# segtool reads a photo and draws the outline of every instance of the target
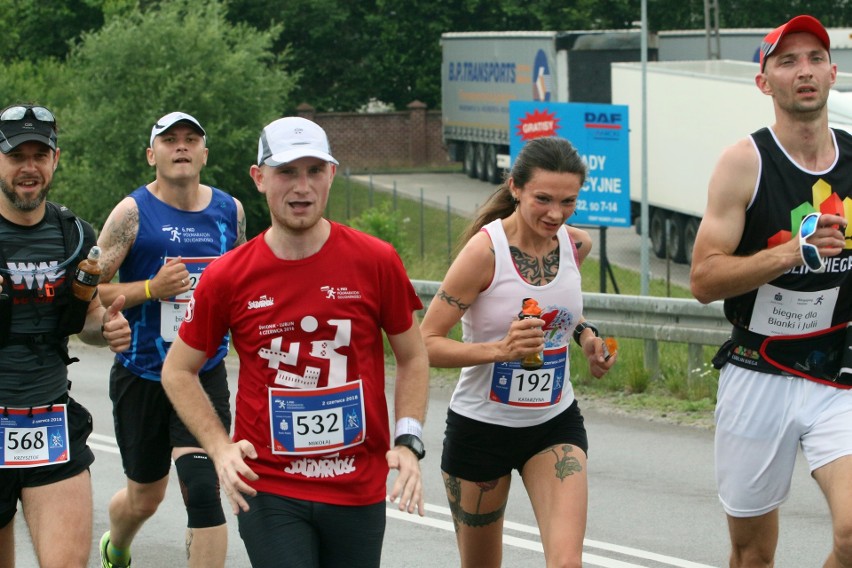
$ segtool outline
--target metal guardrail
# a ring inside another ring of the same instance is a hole
[[[703,367],[703,346],[720,346],[730,335],[731,325],[724,316],[723,303],[719,301],[708,304],[700,304],[697,300],[641,296],[592,293],[584,293],[584,317],[596,324],[603,334],[619,337],[645,339],[645,366],[655,377],[659,371],[659,342],[688,343],[688,372],[691,377]],[[411,280],[425,307],[439,290],[440,282],[420,280]]]

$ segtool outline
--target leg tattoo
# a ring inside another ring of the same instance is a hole
[[[538,454],[553,453],[556,459],[554,466],[556,477],[562,481],[567,477],[571,476],[576,472],[581,472],[582,468],[578,459],[570,454],[574,451],[574,446],[567,444],[559,446],[554,446],[542,451]],[[562,456],[558,455],[561,450]]]
[[[446,476],[445,485],[456,532],[458,532],[460,524],[472,527],[483,527],[492,524],[502,518],[506,505],[505,501],[497,510],[487,513],[479,513],[483,494],[497,487],[498,481],[480,482],[475,483],[480,489],[475,512],[463,510],[461,503],[461,482],[456,476]]]

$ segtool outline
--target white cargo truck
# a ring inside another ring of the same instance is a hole
[[[641,32],[637,30],[613,30],[609,31],[475,32],[444,33],[441,38],[442,52],[442,96],[443,136],[451,160],[463,162],[464,171],[471,177],[494,183],[500,182],[502,168],[509,166],[509,101],[536,101],[610,103],[610,63],[616,61],[639,61],[641,57]],[[655,37],[648,38],[651,58],[656,58]]]
[[[696,231],[706,205],[708,183],[713,168],[723,149],[750,133],[775,121],[772,100],[758,90],[754,80],[758,70],[755,63],[725,60],[649,62],[646,69],[647,117],[647,196],[649,208],[649,237],[654,254],[661,258],[668,256],[676,262],[690,263]],[[641,219],[639,215],[642,192],[642,63],[613,63],[611,77],[612,103],[629,106],[631,209],[638,233]],[[832,126],[852,130],[852,98],[852,74],[840,73],[829,99],[829,119]]]

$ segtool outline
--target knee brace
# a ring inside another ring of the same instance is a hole
[[[221,525],[226,523],[220,497],[218,477],[213,462],[205,453],[190,453],[180,457],[175,461],[181,492],[187,512],[189,528],[207,528]]]

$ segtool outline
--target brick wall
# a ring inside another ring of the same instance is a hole
[[[429,110],[423,102],[415,101],[408,105],[408,110],[383,113],[358,113],[340,112],[318,113],[309,105],[303,104],[298,107],[297,114],[313,121],[322,126],[328,135],[333,155],[341,164],[341,168],[356,172],[379,168],[441,166],[450,164],[442,139],[441,111]]]

